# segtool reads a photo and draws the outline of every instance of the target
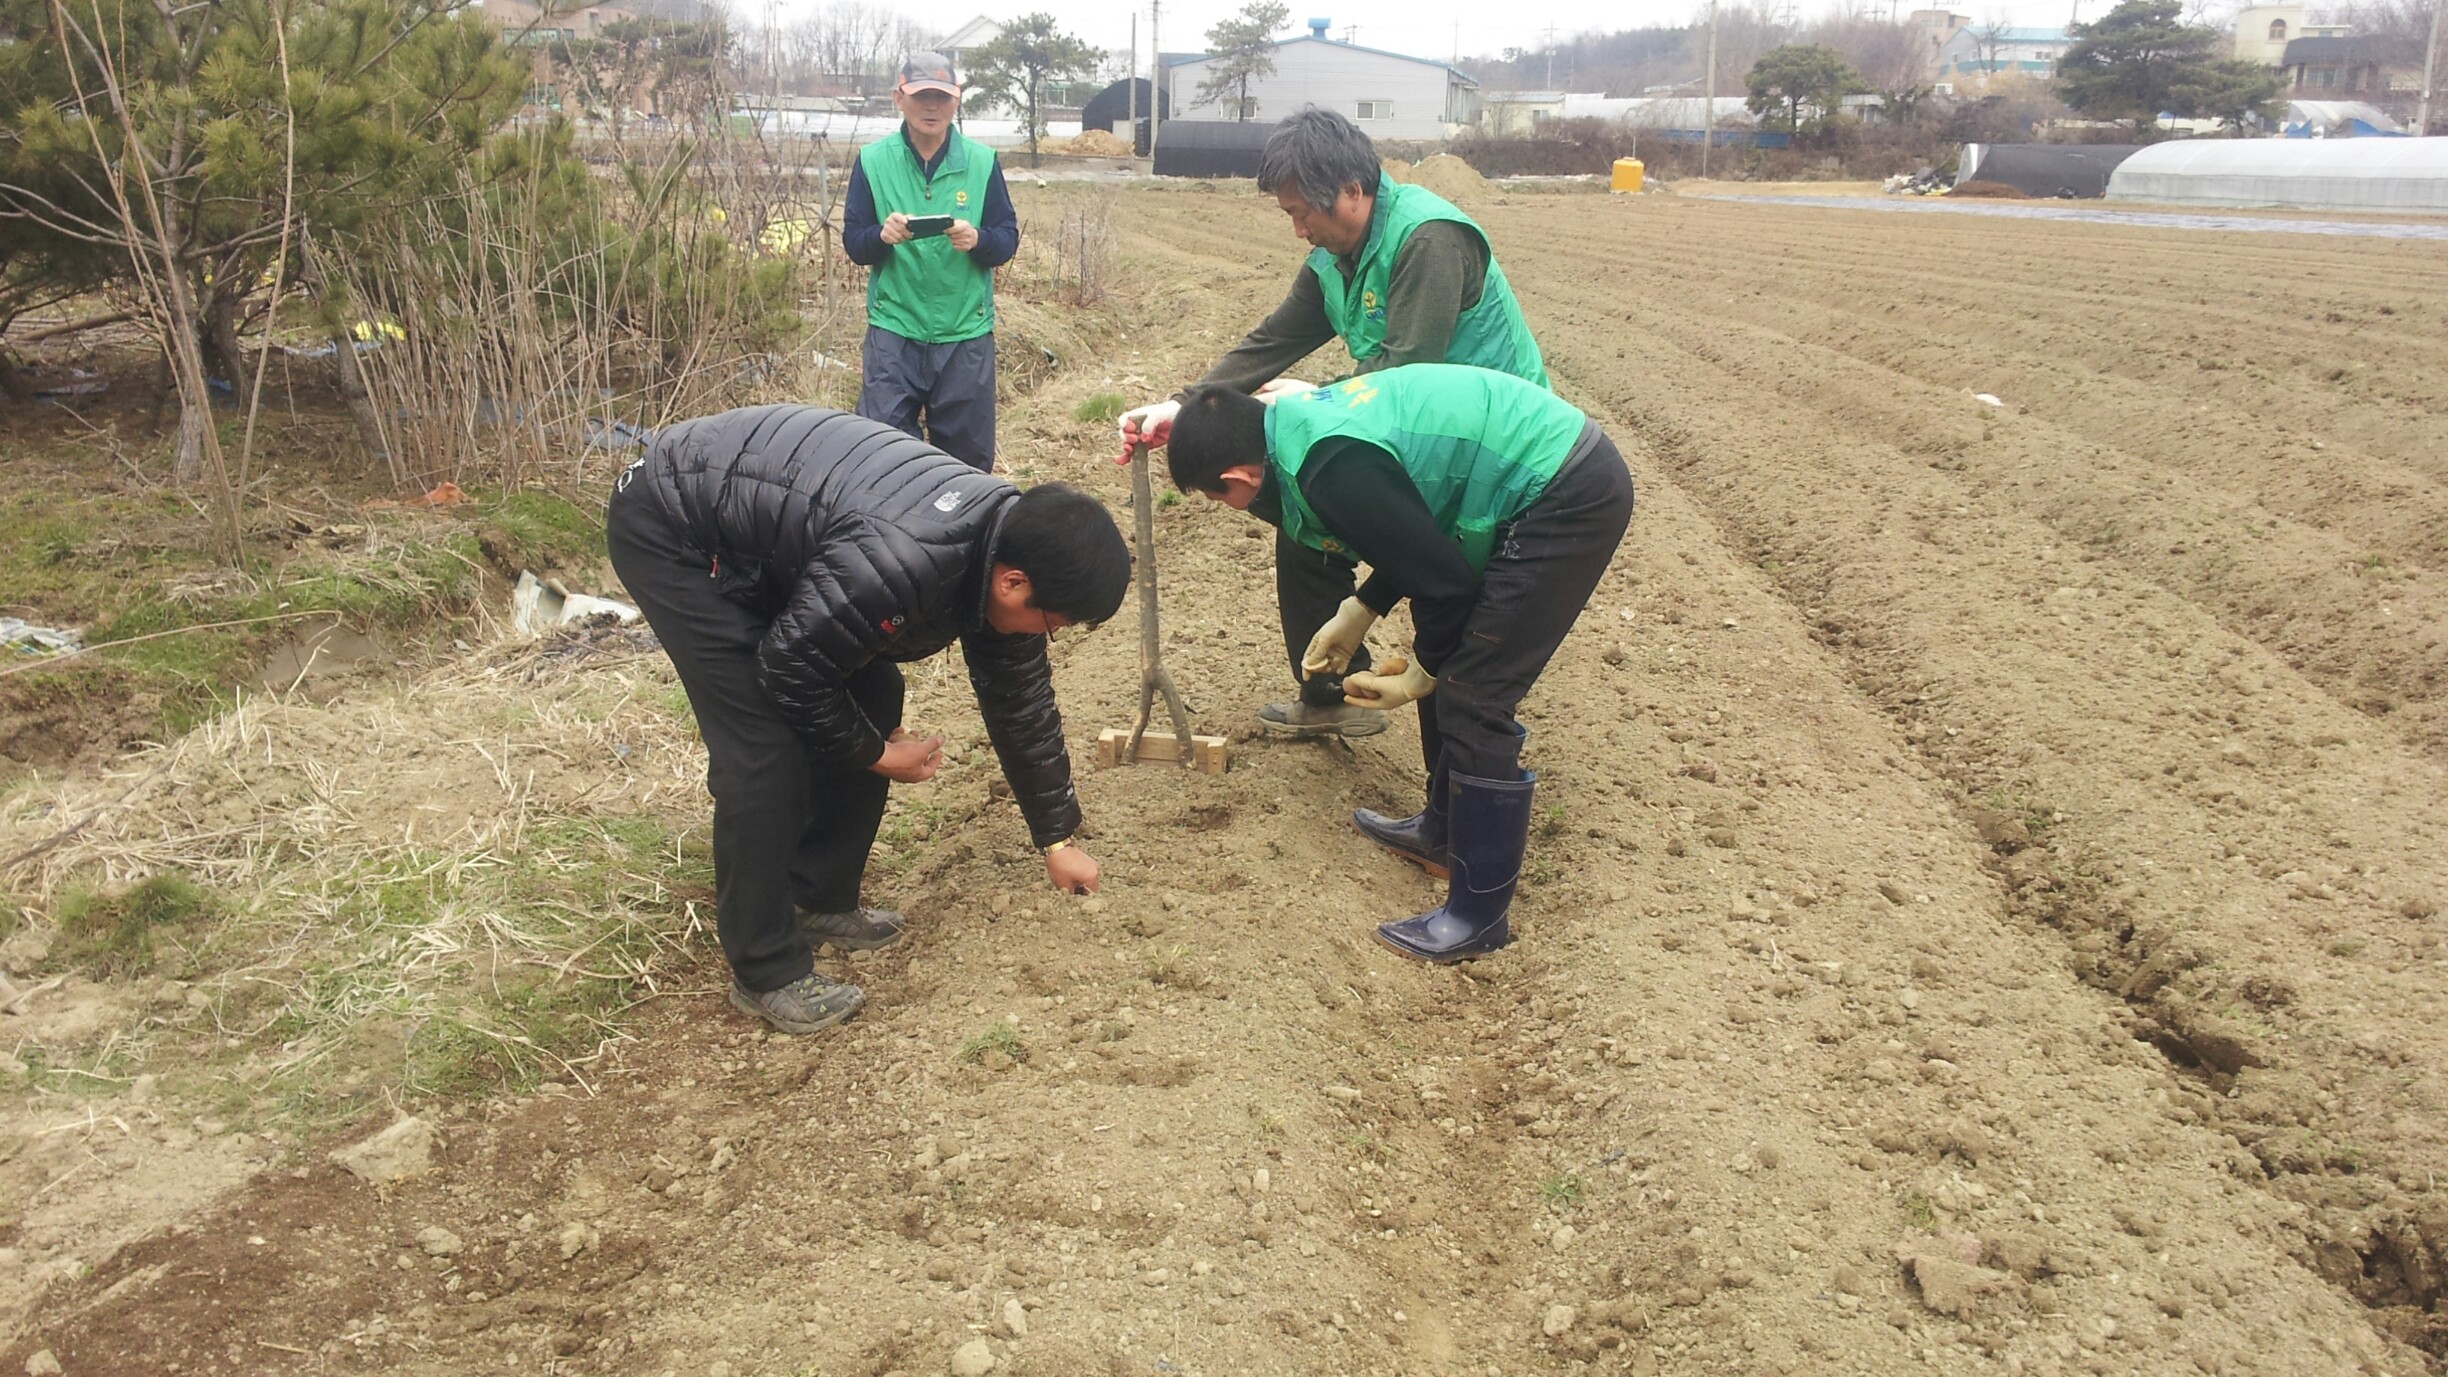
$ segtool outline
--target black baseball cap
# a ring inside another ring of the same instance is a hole
[[[961,89],[950,60],[938,53],[927,51],[910,53],[900,65],[896,90],[905,92],[940,90],[958,97]]]

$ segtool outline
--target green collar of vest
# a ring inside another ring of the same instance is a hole
[[[1379,183],[1373,196],[1370,223],[1362,244],[1348,262],[1355,272],[1359,264],[1367,262],[1380,248],[1390,216],[1390,209],[1397,194],[1398,183],[1381,171]]]
[[[967,140],[958,129],[947,129],[941,162],[935,169],[935,176],[958,175],[968,170]],[[918,154],[905,123],[899,130],[899,146],[910,156],[912,164],[920,176],[926,176],[924,159]]]

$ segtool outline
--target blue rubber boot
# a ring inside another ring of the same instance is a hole
[[[1377,928],[1379,939],[1408,958],[1449,965],[1491,953],[1510,943],[1507,914],[1520,873],[1532,812],[1536,776],[1526,771],[1519,781],[1494,781],[1454,772],[1450,777],[1448,851],[1451,871],[1447,901],[1435,910]]]
[[[1445,778],[1441,774],[1433,778],[1424,810],[1407,818],[1396,818],[1368,809],[1357,810],[1351,815],[1353,825],[1364,837],[1402,859],[1416,865],[1437,879],[1449,879],[1447,791]]]

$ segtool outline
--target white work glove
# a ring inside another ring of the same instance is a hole
[[[1178,401],[1167,400],[1126,411],[1120,419],[1119,432],[1127,453],[1131,446],[1144,444],[1152,448],[1164,446],[1169,440],[1171,427],[1180,410]]]
[[[1376,672],[1349,674],[1343,680],[1346,704],[1358,707],[1387,710],[1424,698],[1434,691],[1435,681],[1424,669],[1397,655],[1381,662]]]
[[[1312,638],[1303,653],[1302,668],[1308,674],[1338,674],[1345,669],[1363,642],[1367,631],[1378,615],[1354,596],[1342,602],[1337,612]]]
[[[1263,403],[1270,405],[1281,397],[1315,390],[1315,385],[1305,381],[1289,377],[1279,377],[1261,386],[1254,395]]]

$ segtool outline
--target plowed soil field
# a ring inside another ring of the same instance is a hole
[[[909,717],[973,744],[936,783],[899,791],[875,895],[914,916],[904,947],[849,965],[874,999],[861,1019],[813,1041],[756,1035],[707,986],[673,1001],[594,1081],[448,1117],[437,1172],[377,1194],[309,1153],[284,1158],[203,1213],[54,1284],[16,1329],[4,1371],[48,1348],[67,1374],[550,1371],[658,1374],[1072,1374],[2029,1373],[2422,1374],[2448,1355],[2443,901],[2448,883],[2448,257],[2427,244],[2048,224],[1640,197],[1548,196],[1477,205],[1565,394],[1603,420],[1634,465],[1640,507],[1616,567],[1523,711],[1541,794],[1512,950],[1459,971],[1410,966],[1370,942],[1370,925],[1432,904],[1431,883],[1360,841],[1345,814],[1417,796],[1411,726],[1348,747],[1246,739],[1251,710],[1286,687],[1262,530],[1195,497],[1156,510],[1168,660],[1202,728],[1236,737],[1228,774],[1092,767],[1094,733],[1136,713],[1132,614],[1054,650],[1104,893],[1052,896],[993,777],[961,674],[919,671]],[[1279,298],[1302,251],[1269,201],[1247,188],[1125,192],[1115,216],[1141,327],[1006,408],[1004,466],[1128,497],[1104,427],[1070,418],[1092,392],[1155,397],[1193,378]],[[599,671],[669,680],[651,656]]]

